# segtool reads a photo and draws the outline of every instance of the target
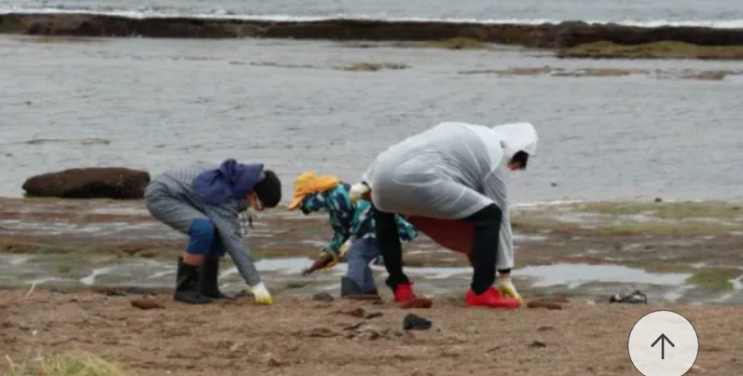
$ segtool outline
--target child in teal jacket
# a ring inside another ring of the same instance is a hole
[[[305,215],[315,212],[327,212],[334,234],[330,242],[322,248],[321,257],[331,259],[323,268],[331,267],[340,259],[347,247],[348,263],[348,271],[341,281],[341,295],[378,294],[370,264],[382,256],[376,242],[373,216],[370,202],[361,199],[353,205],[349,197],[350,185],[330,176],[318,177],[311,173],[304,173],[295,181],[295,197],[289,209],[301,209]],[[418,236],[418,231],[401,216],[397,216],[398,234],[402,242],[410,242]]]

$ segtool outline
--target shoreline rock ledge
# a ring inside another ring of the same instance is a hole
[[[22,187],[26,192],[26,197],[50,197],[84,199],[106,198],[111,199],[140,199],[144,197],[144,191],[150,180],[150,174],[146,171],[117,167],[96,167],[94,168],[78,168],[65,170],[33,176],[25,181]]]
[[[468,38],[485,42],[540,48],[569,48],[577,45],[604,41],[624,45],[636,45],[667,41],[681,42],[704,46],[743,46],[743,28],[729,29],[678,26],[642,27],[613,24],[593,24],[577,21],[567,21],[557,24],[542,24],[538,25],[510,24],[457,23],[437,21],[394,21],[333,19],[313,21],[284,21],[162,17],[142,18],[97,14],[45,13],[41,14],[25,13],[0,14],[0,33],[11,34],[70,36],[91,37],[131,37],[135,36],[159,38],[276,38],[386,41],[436,41],[454,38]]]

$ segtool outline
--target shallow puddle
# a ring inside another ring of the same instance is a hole
[[[684,285],[692,273],[652,273],[642,270],[619,265],[561,264],[530,266],[513,271],[515,282],[522,294],[528,296],[534,293],[547,294],[565,294],[584,297],[590,300],[605,300],[608,296],[619,293],[629,293],[637,289],[645,292],[652,301],[684,301],[737,302],[743,300],[743,277],[733,280],[734,290],[710,295],[694,286]],[[148,288],[173,288],[175,281],[176,263],[147,259],[105,257],[70,260],[67,264],[65,258],[46,255],[13,255],[1,254],[0,259],[0,285],[6,287],[29,286],[35,284],[65,287],[114,286]],[[347,264],[341,263],[328,270],[316,272],[309,276],[301,276],[302,270],[312,264],[311,258],[285,258],[281,259],[263,259],[256,262],[256,266],[263,276],[268,286],[277,294],[308,296],[323,290],[337,296],[340,288],[340,278],[347,273]],[[421,294],[440,296],[453,296],[464,292],[468,287],[472,271],[470,267],[406,267],[405,271],[415,283],[416,289]],[[235,266],[226,266],[221,270],[220,283],[225,291],[235,292],[245,289],[245,284]],[[386,272],[383,266],[372,265],[378,287],[383,289]]]
[[[530,266],[514,271],[514,275],[534,277],[538,280],[531,286],[536,287],[546,287],[564,285],[572,289],[588,283],[622,283],[677,286],[684,284],[685,280],[690,277],[692,273],[650,273],[641,269],[636,269],[618,265],[561,264]]]

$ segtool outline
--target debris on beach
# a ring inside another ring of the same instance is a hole
[[[418,298],[411,301],[397,304],[398,308],[405,309],[417,309],[415,308],[426,309],[431,308],[433,303],[431,299],[423,298]]]
[[[132,306],[143,310],[156,309],[164,309],[165,307],[156,301],[151,299],[134,299],[136,300],[131,300],[131,304]]]
[[[313,300],[317,301],[330,302],[334,301],[334,300],[333,296],[328,293],[324,292],[320,292],[322,293],[318,293],[313,296]]]
[[[410,330],[429,330],[432,326],[432,322],[429,320],[414,314],[409,314],[404,317],[403,324],[403,330],[407,331]]]
[[[362,318],[368,320],[379,317],[383,316],[383,312],[376,312],[368,313],[361,307],[346,311],[342,310],[333,312],[335,313],[333,314],[346,315],[357,318]]]
[[[367,314],[364,318],[368,320],[375,318],[382,317],[383,315],[383,313],[381,312],[375,312]]]
[[[338,311],[334,312],[337,314],[346,315],[353,317],[360,318],[364,318],[366,314],[364,309],[359,307],[348,311]]]
[[[273,357],[269,357],[267,361],[267,365],[270,367],[279,367],[283,366],[283,363]]]
[[[639,290],[632,292],[634,293],[623,295],[617,294],[610,297],[609,302],[612,303],[640,304],[647,304],[647,296]]]
[[[548,346],[543,342],[539,341],[538,341],[533,341],[529,346],[529,347],[536,348],[543,348]]]

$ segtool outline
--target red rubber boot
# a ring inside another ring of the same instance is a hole
[[[466,296],[466,304],[469,306],[480,306],[499,309],[517,309],[520,305],[517,299],[507,298],[503,297],[497,289],[491,287],[479,296],[475,294],[472,289],[469,289]]]
[[[415,295],[412,288],[412,281],[407,284],[400,284],[395,288],[394,293],[395,303],[407,303],[412,301],[416,299]]]

